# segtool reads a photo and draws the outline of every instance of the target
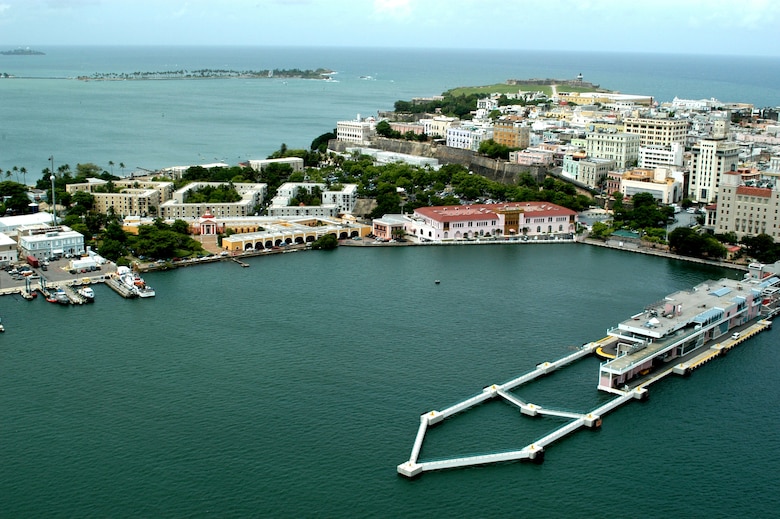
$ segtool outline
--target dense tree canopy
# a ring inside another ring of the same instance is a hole
[[[724,258],[727,252],[725,247],[716,239],[712,236],[707,234],[703,234],[694,229],[682,227],[678,227],[671,232],[668,239],[671,251],[681,255],[696,257],[706,257],[714,259]]]

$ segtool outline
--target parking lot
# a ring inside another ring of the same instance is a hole
[[[79,282],[85,277],[96,280],[112,273],[116,270],[114,263],[107,263],[94,270],[84,269],[73,271],[69,270],[70,259],[63,258],[49,262],[46,266],[42,261],[40,266],[36,268],[20,262],[16,263],[16,275],[13,267],[8,267],[0,271],[0,289],[17,288],[22,289],[26,284],[26,279],[29,278],[32,286],[36,287],[42,278],[50,282],[74,281]],[[25,271],[31,273],[26,275]]]

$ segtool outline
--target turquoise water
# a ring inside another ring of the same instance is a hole
[[[677,97],[748,102],[760,107],[780,105],[780,64],[776,58],[604,53],[322,48],[180,47],[55,47],[43,49],[45,56],[0,56],[0,71],[26,79],[0,80],[0,168],[7,171],[14,166],[27,168],[27,182],[34,183],[53,155],[56,165],[92,162],[119,175],[140,168],[149,169],[224,161],[232,164],[252,158],[265,158],[284,143],[293,148],[308,147],[314,138],[335,128],[337,122],[392,109],[395,100],[440,94],[453,87],[499,83],[511,78],[575,78],[581,72],[586,80],[626,93],[652,95],[661,102]],[[85,82],[65,78],[104,72],[158,71],[211,68],[250,70],[333,68],[338,81],[264,79],[250,80],[234,79],[201,81]]]
[[[513,245],[505,246],[372,249],[341,248],[333,252],[306,252],[248,259],[250,269],[229,262],[146,275],[158,296],[149,300],[123,300],[104,286],[97,286],[95,305],[70,307],[0,297],[0,313],[7,330],[0,340],[0,517],[78,516],[231,517],[545,516],[552,517],[622,515],[650,517],[771,516],[777,509],[780,409],[774,384],[778,373],[777,331],[765,332],[686,378],[670,378],[651,388],[648,403],[633,403],[607,416],[601,431],[583,431],[549,448],[544,465],[513,463],[431,473],[411,481],[396,475],[396,465],[408,459],[421,413],[453,404],[493,383],[504,381],[564,355],[581,343],[605,336],[605,329],[672,291],[736,272],[578,245]],[[522,447],[559,423],[523,418],[510,406],[492,402],[454,418],[429,432],[421,459]],[[589,359],[517,391],[526,400],[571,410],[588,410],[606,398],[596,391],[598,361]]]

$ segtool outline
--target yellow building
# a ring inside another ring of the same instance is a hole
[[[518,119],[502,119],[495,122],[493,128],[493,140],[497,143],[515,149],[524,149],[528,147],[530,143],[530,128],[527,126],[521,126]]]

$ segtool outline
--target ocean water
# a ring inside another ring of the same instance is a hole
[[[619,514],[644,517],[773,516],[777,509],[780,409],[773,385],[778,373],[777,330],[763,333],[687,378],[669,378],[651,388],[649,402],[630,404],[606,416],[601,430],[580,432],[549,447],[543,465],[512,463],[428,473],[413,481],[396,475],[396,466],[408,459],[422,412],[445,407],[565,354],[581,343],[603,337],[607,328],[665,295],[707,279],[738,275],[731,271],[579,245],[512,245],[479,247],[342,248],[332,252],[305,252],[247,259],[249,269],[227,262],[146,275],[158,295],[153,299],[125,301],[104,286],[97,286],[94,305],[71,307],[0,297],[0,312],[7,330],[0,338],[0,517],[429,517],[435,515],[462,517],[587,517]],[[520,448],[560,424],[553,420],[524,418],[510,406],[492,401],[430,429],[420,459]],[[516,392],[527,401],[574,411],[588,411],[607,398],[596,390],[598,360],[590,358]]]
[[[55,167],[91,162],[117,174],[128,174],[132,170],[223,161],[232,164],[251,158],[265,158],[284,143],[293,148],[308,147],[314,138],[335,128],[336,122],[392,109],[394,101],[439,94],[453,87],[499,83],[511,78],[575,78],[581,72],[586,80],[622,92],[652,95],[661,102],[675,98],[707,98],[752,103],[759,107],[780,105],[780,63],[776,58],[604,53],[323,48],[195,47],[45,47],[46,56],[0,56],[0,72],[15,75],[16,79],[0,79],[0,169],[27,168],[26,181],[34,183],[53,155]],[[244,70],[333,68],[337,81],[265,79],[234,79],[195,81],[78,81],[70,78],[104,72],[159,71],[210,68]]]

